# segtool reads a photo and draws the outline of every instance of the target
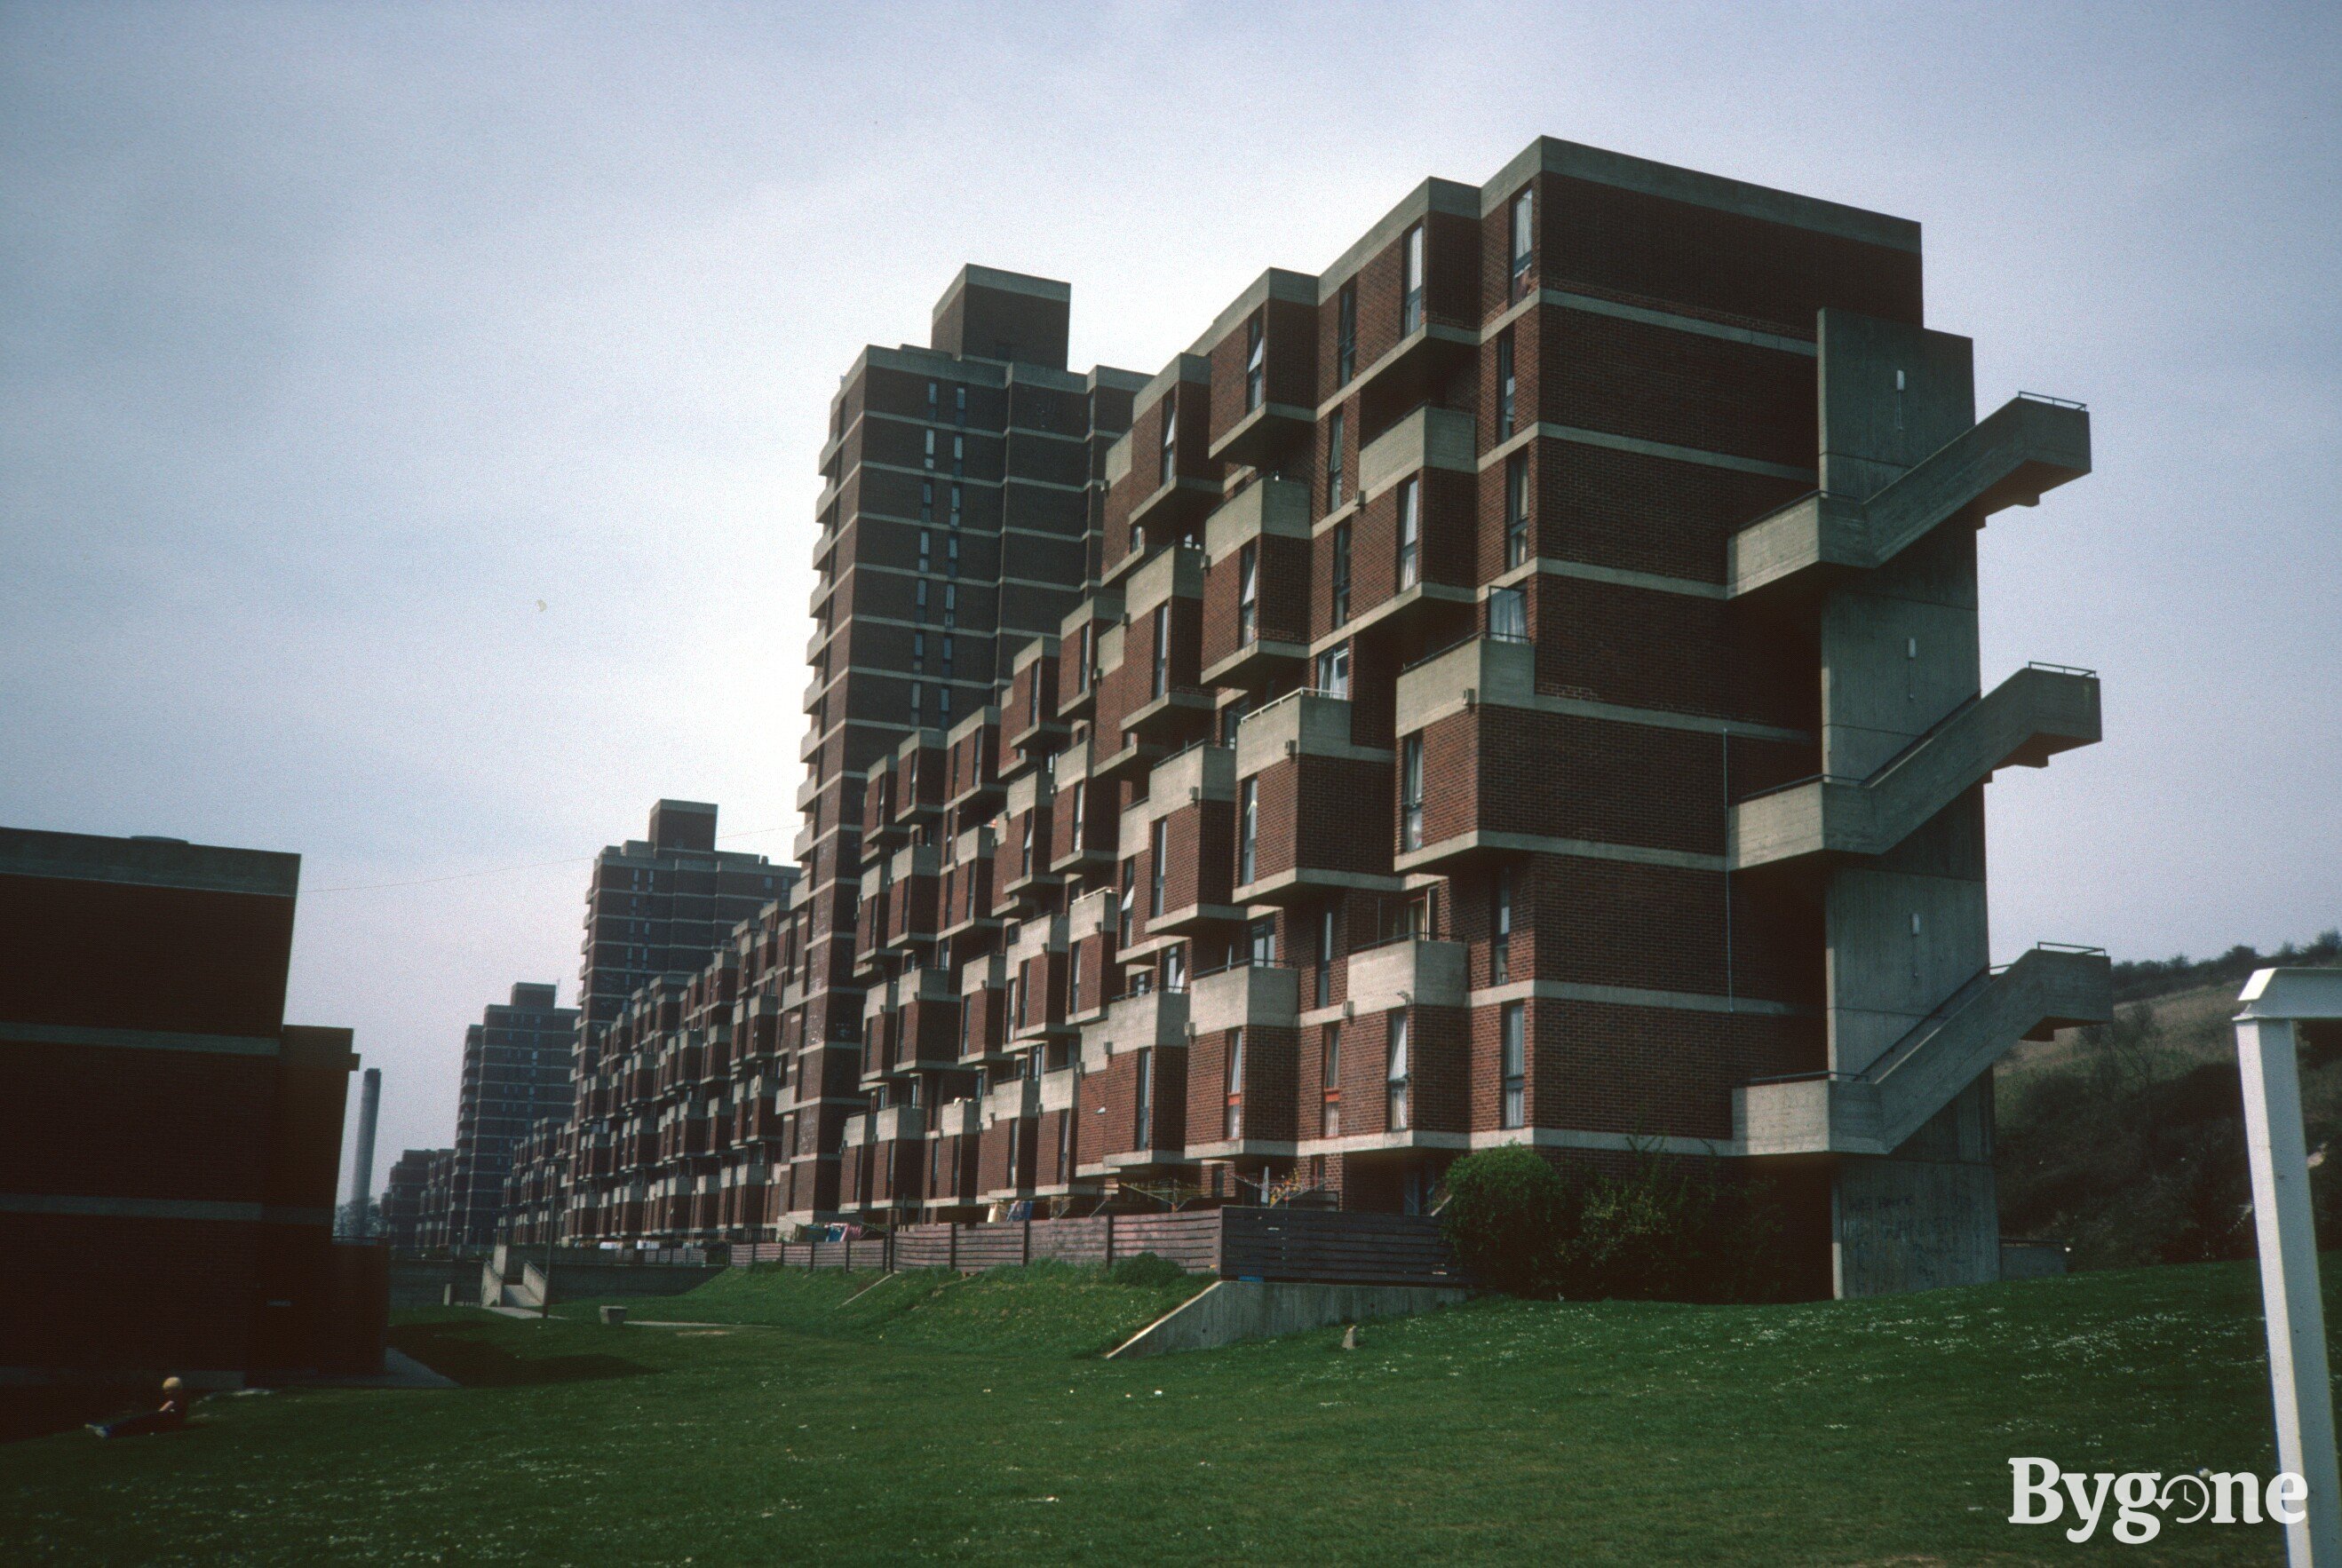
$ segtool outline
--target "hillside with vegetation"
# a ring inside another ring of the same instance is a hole
[[[2114,966],[2115,1018],[2107,1024],[2061,1032],[2052,1042],[2023,1044],[2005,1058],[1997,1072],[1998,1166],[2003,1233],[2065,1240],[2077,1269],[2247,1258],[2255,1253],[2232,1028],[2238,990],[2253,970],[2271,965],[2342,965],[2342,933],[2329,930],[2306,947],[2288,944],[2268,955],[2241,945],[2214,959],[2119,963]],[[2323,1245],[2342,1245],[2342,1158],[2328,1159],[2328,1149],[2342,1149],[2342,1036],[2311,1032],[2302,1058],[2304,1106]]]

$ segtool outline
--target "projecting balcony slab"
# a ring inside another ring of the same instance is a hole
[[[1313,432],[1316,411],[1306,406],[1266,401],[1247,413],[1210,445],[1208,455],[1211,461],[1257,468]]]
[[[1086,1073],[1101,1072],[1114,1055],[1143,1048],[1186,1046],[1191,998],[1186,991],[1159,989],[1128,995],[1110,1003],[1104,1020],[1084,1026],[1081,1061]]]
[[[2037,665],[2017,672],[1991,693],[1961,706],[1865,781],[1816,777],[1737,803],[1729,810],[1727,854],[1734,870],[1887,854],[1967,790],[2006,765],[2043,766],[2058,752],[2097,743],[2101,734],[2099,680],[2093,673]]]
[[[1358,495],[1366,502],[1410,475],[1431,468],[1472,475],[1477,467],[1476,420],[1468,412],[1424,405],[1407,414],[1361,450],[1358,462]]]
[[[2089,414],[2079,405],[2023,394],[1864,500],[1817,493],[1790,503],[1737,533],[1729,543],[1726,579],[1733,595],[1745,595],[1823,570],[1873,571],[1946,522],[1961,517],[1980,527],[1988,515],[2010,505],[2035,505],[2044,493],[2091,471]]]
[[[1289,967],[1269,964],[1247,964],[1197,978],[1191,985],[1188,1010],[1190,1024],[1197,1034],[1219,1033],[1236,1028],[1265,1027],[1291,1028],[1297,1024],[1298,994],[1297,974]]]
[[[1483,636],[1467,638],[1403,670],[1396,683],[1394,726],[1399,735],[1416,734],[1438,719],[1480,705],[1527,708],[1535,706],[1535,646],[1526,640]]]
[[[1419,403],[1478,352],[1479,335],[1476,328],[1427,320],[1365,368],[1338,395],[1358,395],[1369,414],[1366,426],[1373,428],[1376,419]]]
[[[1466,945],[1460,943],[1405,938],[1353,953],[1348,961],[1347,994],[1350,1012],[1366,1013],[1403,1006],[1465,1006],[1467,997]]]
[[[1174,744],[1194,732],[1200,722],[1207,723],[1216,705],[1213,691],[1202,685],[1173,684],[1161,694],[1126,714],[1122,726],[1125,735],[1147,743]]]

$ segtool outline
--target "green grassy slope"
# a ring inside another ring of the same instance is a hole
[[[0,1449],[0,1562],[748,1563],[924,1560],[1735,1562],[2270,1562],[2280,1549],[2268,1527],[2175,1527],[2149,1548],[2071,1547],[2055,1532],[2007,1525],[2012,1453],[2094,1469],[2268,1468],[2270,1446],[2255,1280],[2247,1267],[2214,1265],[2097,1274],[1853,1303],[1754,1307],[1486,1302],[1362,1331],[1361,1349],[1343,1353],[1337,1331],[1128,1364],[1074,1354],[1104,1323],[1051,1327],[1054,1306],[1111,1287],[1044,1272],[839,1326],[838,1281],[744,1275],[657,1305],[680,1320],[737,1312],[742,1326],[682,1331],[434,1311],[401,1321],[398,1342],[467,1383],[457,1392],[293,1393],[208,1401],[183,1435],[105,1445],[74,1433]]]

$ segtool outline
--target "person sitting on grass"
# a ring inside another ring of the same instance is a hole
[[[187,1419],[189,1401],[181,1379],[176,1376],[167,1376],[162,1383],[164,1401],[158,1408],[104,1423],[91,1423],[90,1430],[103,1439],[172,1432],[184,1427]]]

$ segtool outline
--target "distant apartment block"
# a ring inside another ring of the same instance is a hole
[[[425,1207],[435,1162],[453,1162],[455,1150],[407,1150],[390,1167],[380,1203],[386,1243],[394,1253],[407,1254],[421,1251],[425,1229]]]
[[[1066,372],[1064,286],[968,268],[938,308],[930,348],[866,352],[840,389],[825,452],[798,888],[696,970],[637,984],[612,1014],[594,1088],[581,1079],[576,1146],[633,1195],[596,1209],[595,1234],[672,1240],[766,1236],[813,1219],[901,1220],[1294,1197],[1363,1210],[1421,1210],[1459,1154],[1502,1144],[1614,1168],[1657,1150],[1725,1181],[1764,1178],[1787,1260],[1810,1294],[1865,1295],[1996,1275],[1990,1066],[2017,1040],[2108,1014],[2105,955],[2046,945],[1994,967],[1986,932],[1985,784],[2099,737],[2097,676],[2045,664],[1984,679],[1977,634],[1977,551],[1985,523],[2089,471],[2087,412],[2026,393],[1977,417],[1970,343],[1926,325],[1916,223],[1544,138],[1480,186],[1426,180],[1319,274],[1266,270],[1153,377]]]
[[[521,983],[512,986],[508,1004],[489,1004],[480,1024],[467,1027],[455,1139],[448,1184],[450,1244],[469,1249],[492,1246],[498,1239],[515,1150],[536,1123],[546,1116],[567,1117],[573,1097],[571,1076],[579,1014],[577,1010],[557,1007],[554,984]]]
[[[297,855],[154,840],[0,828],[0,1245],[8,1283],[0,1292],[0,1382],[176,1374],[200,1389],[289,1372],[380,1368],[386,1296],[383,1249],[332,1238],[347,1080],[356,1064],[349,1030],[288,1025],[283,1018],[299,867]]]
[[[799,879],[798,870],[756,854],[716,850],[717,807],[712,804],[662,800],[652,809],[646,839],[607,848],[597,858],[589,887],[565,1174],[566,1228],[580,1238],[612,1234],[619,1217],[650,1202],[651,1173],[640,1164],[619,1164],[602,1150],[638,1146],[643,1131],[675,1114],[671,1104],[651,1100],[646,1083],[620,1070],[627,1020],[640,993],[684,985],[716,955],[730,950],[738,925],[786,904]],[[683,1179],[670,1171],[661,1182]],[[541,1169],[530,1178],[542,1185]]]

